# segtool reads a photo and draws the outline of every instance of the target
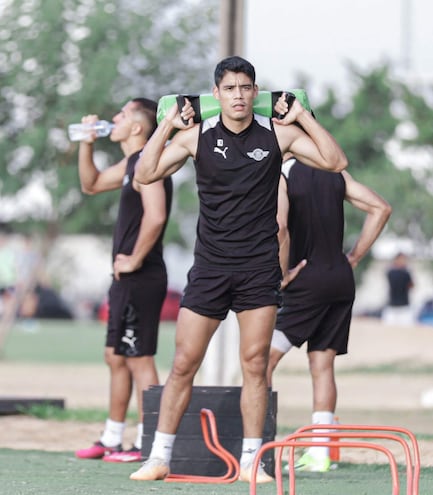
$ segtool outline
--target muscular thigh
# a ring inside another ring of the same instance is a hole
[[[276,312],[276,306],[267,306],[250,310],[244,311],[237,314],[240,328],[240,347],[241,357],[246,360],[258,356],[263,356],[268,354],[272,335],[275,324]]]
[[[190,367],[194,368],[199,366],[205,354],[211,338],[220,323],[218,319],[210,318],[196,313],[185,307],[181,307],[178,316],[176,328],[176,348],[174,364],[177,369],[188,371]]]

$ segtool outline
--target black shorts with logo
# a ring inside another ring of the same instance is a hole
[[[167,278],[165,273],[158,274],[122,275],[119,281],[113,280],[109,293],[109,316],[106,341],[106,347],[115,347],[115,353],[129,357],[146,356],[156,355],[160,315],[167,289]]]

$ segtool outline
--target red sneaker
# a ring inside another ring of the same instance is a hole
[[[128,463],[133,462],[142,462],[141,450],[134,446],[130,449],[125,451],[111,453],[103,457],[103,461],[108,462]]]
[[[105,455],[110,454],[116,452],[122,452],[122,446],[118,445],[113,447],[109,447],[105,446],[102,442],[99,441],[94,443],[94,445],[88,448],[76,451],[75,453],[76,457],[83,459],[102,459]]]

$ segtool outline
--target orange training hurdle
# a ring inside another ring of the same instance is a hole
[[[332,426],[334,430],[343,430],[381,432],[390,432],[404,435],[408,437],[409,442],[405,442],[403,438],[397,436],[391,439],[401,443],[405,453],[406,463],[407,487],[407,495],[418,495],[420,471],[421,467],[420,462],[420,455],[418,443],[414,434],[406,428],[401,427],[378,425],[333,425]],[[299,433],[308,431],[327,428],[327,425],[308,425],[298,429],[295,433]],[[374,435],[374,438],[380,438],[380,433]]]
[[[398,441],[403,447],[405,454],[407,470],[407,495],[418,495],[420,464],[419,448],[415,436],[409,431],[403,428],[387,426],[343,425],[309,425],[301,428],[281,441],[268,442],[262,446],[257,455],[253,466],[252,479],[250,486],[250,495],[256,495],[256,486],[255,477],[261,458],[266,451],[272,449],[277,449],[275,470],[278,495],[284,495],[282,476],[282,452],[285,447],[290,448],[289,455],[289,495],[295,495],[294,449],[297,447],[324,446],[339,448],[366,448],[383,452],[387,457],[390,465],[392,480],[392,495],[399,495],[399,483],[397,465],[395,459],[390,450],[383,446],[367,442],[350,440],[342,442],[341,439],[384,439]],[[409,437],[410,443],[406,442],[401,436],[383,432],[403,433]],[[319,429],[331,430],[326,432],[306,432]],[[320,438],[327,438],[327,441],[319,440],[314,442],[313,437]]]
[[[227,467],[227,472],[221,476],[205,476],[182,474],[172,474],[165,478],[165,482],[211,483],[232,483],[238,479],[240,469],[239,464],[235,457],[220,444],[218,436],[216,423],[214,413],[209,409],[202,408],[200,412],[200,418],[204,441],[208,449],[225,463]],[[210,427],[210,435],[209,432],[209,425]]]

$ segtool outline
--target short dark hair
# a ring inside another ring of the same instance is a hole
[[[156,112],[157,114],[157,102],[146,98],[140,97],[131,99],[132,102],[137,104],[136,110],[144,115],[147,119],[150,125],[150,129],[147,137],[151,136],[157,127]]]
[[[219,86],[220,83],[226,72],[245,73],[252,81],[255,85],[255,69],[253,65],[248,61],[238,56],[232,56],[224,59],[220,61],[217,65],[215,69],[214,76],[215,85]]]

